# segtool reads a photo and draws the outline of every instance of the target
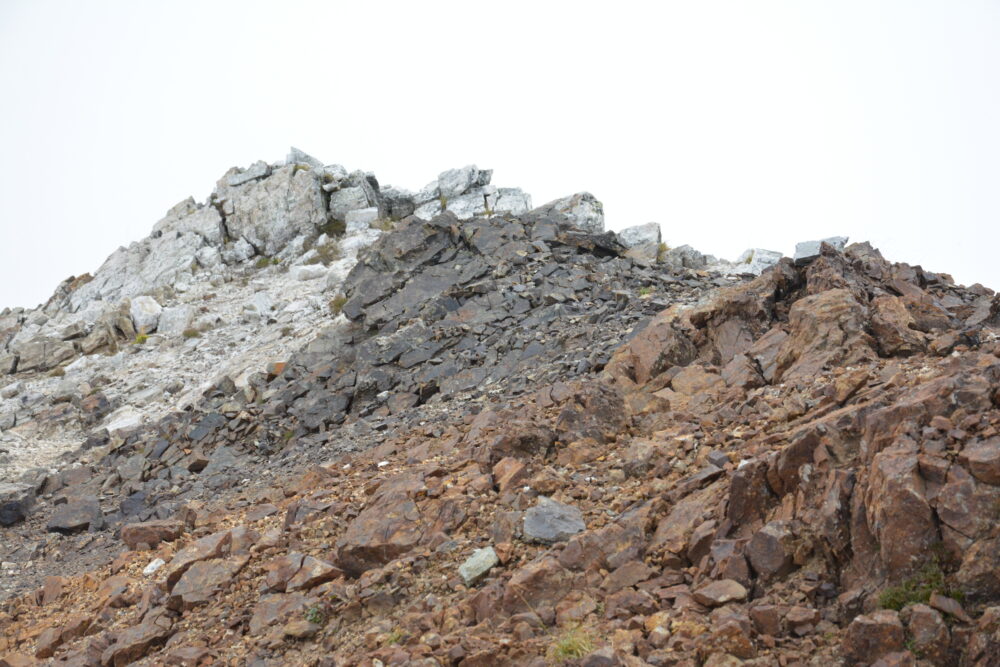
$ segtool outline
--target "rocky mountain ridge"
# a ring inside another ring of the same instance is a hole
[[[606,233],[600,203],[585,192],[535,208],[520,190],[492,188],[490,172],[471,167],[445,172],[417,194],[379,185],[373,175],[327,166],[294,148],[285,163],[229,171],[204,205],[182,202],[141,243],[115,253],[91,280],[69,280],[41,310],[5,313],[11,377],[0,414],[15,408],[2,436],[24,443],[20,453],[69,432],[40,469],[15,451],[1,486],[0,664],[500,665],[992,664],[1000,658],[997,528],[1000,478],[1000,299],[986,288],[955,286],[948,276],[885,261],[874,248],[840,239],[800,244],[794,259],[757,249],[731,264],[662,244],[656,225]]]

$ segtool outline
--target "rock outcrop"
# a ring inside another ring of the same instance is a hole
[[[0,327],[17,339],[12,381],[0,391],[10,431],[23,437],[73,427],[63,458],[0,483],[0,665],[251,664],[545,665],[571,659],[582,665],[876,664],[991,665],[1000,660],[1000,536],[1000,317],[995,294],[910,265],[889,263],[870,245],[817,242],[784,259],[757,250],[731,265],[686,248],[664,248],[658,226],[606,233],[600,203],[583,193],[532,209],[526,195],[491,188],[491,173],[472,167],[449,171],[416,195],[292,150],[286,164],[260,164],[227,173],[206,205],[182,205],[152,236],[113,261],[123,274],[67,283],[42,310],[0,315]],[[134,385],[99,380],[101,374],[136,375],[169,357],[185,359],[201,377],[139,403]],[[81,347],[94,332],[73,316],[100,311],[109,348]],[[158,241],[199,265],[148,259]],[[174,291],[130,290],[170,274]],[[45,376],[40,369],[65,356],[65,375]],[[281,345],[264,343],[267,330],[286,328]],[[163,410],[129,413],[160,400]],[[226,349],[242,355],[228,367]]]

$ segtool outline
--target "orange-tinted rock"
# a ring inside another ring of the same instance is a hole
[[[229,559],[212,559],[195,562],[189,567],[172,588],[168,603],[169,608],[179,611],[185,611],[209,602],[230,585],[233,579],[247,562],[247,557],[237,557]]]
[[[526,465],[519,459],[512,457],[505,457],[498,462],[493,468],[493,477],[498,490],[502,494],[510,490],[523,485],[528,476],[528,471]]]
[[[970,443],[963,448],[959,460],[978,480],[991,485],[1000,485],[1000,436]]]
[[[153,649],[163,645],[173,632],[173,622],[171,616],[165,609],[159,608],[148,613],[139,624],[116,633],[115,637],[116,641],[105,650],[102,656],[102,664],[114,667],[123,667],[150,654]]]
[[[255,608],[249,623],[249,631],[251,635],[259,635],[269,627],[278,623],[293,614],[301,614],[306,605],[306,597],[300,593],[292,593],[290,594],[275,594],[262,596]]]
[[[725,579],[723,580],[713,581],[698,588],[693,593],[694,599],[703,605],[710,607],[720,606],[735,601],[745,600],[747,596],[747,589],[734,580]]]
[[[184,531],[184,526],[180,521],[172,520],[156,520],[126,525],[121,528],[121,539],[131,549],[136,549],[140,544],[144,544],[149,548],[156,547],[160,542],[176,540]]]
[[[168,587],[172,587],[193,564],[199,561],[218,558],[228,553],[229,546],[231,541],[231,534],[228,530],[212,534],[197,540],[177,553],[166,567],[166,574]]]
[[[573,588],[574,578],[571,573],[564,569],[554,557],[543,557],[526,565],[514,573],[505,588],[502,601],[503,608],[509,613],[513,613],[546,607],[554,607]]]
[[[793,545],[794,537],[787,521],[771,521],[755,534],[747,546],[747,557],[755,573],[765,579],[772,579],[789,573],[793,568]]]
[[[418,544],[424,533],[424,527],[417,505],[405,495],[395,495],[374,502],[362,512],[351,523],[338,543],[337,565],[349,574],[356,576],[368,570],[385,564],[408,552]]]
[[[950,648],[951,639],[949,630],[940,613],[929,606],[922,604],[917,604],[905,610],[907,630],[912,641],[913,649],[936,665],[946,665],[951,661]]]
[[[904,631],[897,612],[882,609],[869,615],[858,615],[848,627],[841,647],[845,659],[851,664],[869,665],[877,659],[888,654],[902,651],[904,644]]]

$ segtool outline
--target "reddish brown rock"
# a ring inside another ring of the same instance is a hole
[[[720,606],[730,602],[746,600],[747,594],[747,589],[734,580],[725,579],[711,582],[696,589],[693,594],[695,600],[704,605],[710,607]]]
[[[953,657],[950,653],[950,646],[951,640],[949,630],[940,613],[929,606],[922,604],[917,604],[905,610],[907,630],[912,642],[913,649],[934,665],[946,665],[951,663]]]
[[[126,525],[121,528],[121,539],[129,548],[134,550],[138,548],[140,544],[145,544],[147,548],[152,548],[165,541],[172,541],[178,538],[184,531],[184,526],[181,522],[174,520],[156,520]]]
[[[904,631],[897,612],[882,609],[869,615],[858,615],[848,627],[841,647],[844,657],[850,665],[868,665],[884,655],[902,651],[904,644]]]
[[[916,569],[924,562],[931,546],[938,541],[938,530],[933,511],[926,498],[925,484],[919,473],[919,463],[915,453],[899,447],[893,447],[877,454],[873,462],[873,468],[866,495],[868,510],[869,524],[881,547],[880,558],[887,570],[898,577]]]
[[[796,606],[791,608],[785,615],[785,621],[791,631],[797,635],[801,636],[811,633],[820,620],[820,614],[816,609],[807,607]]]
[[[529,472],[526,465],[519,459],[512,457],[505,457],[496,464],[493,469],[493,478],[498,490],[502,494],[510,490],[524,485],[525,480],[528,478]]]
[[[228,530],[212,534],[195,541],[178,552],[166,567],[167,586],[172,588],[185,572],[195,563],[203,560],[219,558],[227,553],[231,540],[231,534]]]
[[[249,631],[251,635],[258,635],[268,628],[282,621],[291,615],[302,613],[307,603],[306,597],[300,593],[292,593],[290,594],[282,594],[264,595],[257,604],[249,622]]]
[[[555,558],[545,556],[526,565],[514,573],[503,592],[502,606],[509,613],[516,613],[522,611],[529,611],[543,607],[554,607],[573,588],[574,576],[560,565]]]
[[[671,386],[674,391],[684,395],[691,396],[711,389],[725,383],[718,374],[708,372],[700,366],[692,365],[680,371],[671,381]]]
[[[959,458],[960,463],[966,467],[976,479],[991,485],[1000,485],[1000,437],[996,437],[985,440],[972,442],[964,447]]]
[[[883,356],[912,355],[925,349],[926,345],[924,337],[916,328],[916,323],[900,298],[889,295],[882,295],[871,301],[871,331],[878,344],[879,351]]]
[[[351,523],[338,543],[337,566],[354,577],[368,570],[385,564],[405,554],[418,544],[424,533],[424,528],[418,508],[410,498],[399,494],[388,497],[378,498]]]
[[[769,635],[775,637],[779,636],[782,631],[782,624],[783,612],[782,608],[776,605],[768,604],[754,606],[750,609],[749,615],[758,633],[764,635]]]
[[[755,573],[765,579],[771,579],[787,575],[793,568],[793,547],[794,537],[787,521],[771,521],[754,535],[747,547],[747,557]]]
[[[102,656],[102,664],[117,667],[123,667],[150,654],[152,650],[164,644],[173,632],[173,621],[169,613],[164,608],[157,608],[148,613],[138,625],[125,629],[115,635],[115,642],[106,649]]]
[[[173,587],[167,604],[169,608],[178,611],[186,611],[209,602],[229,586],[235,576],[247,563],[248,557],[237,557],[228,559],[212,559],[195,562],[189,567]]]

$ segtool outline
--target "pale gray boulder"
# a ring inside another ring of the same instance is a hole
[[[162,307],[153,297],[144,295],[135,297],[131,300],[129,312],[135,329],[138,332],[148,334],[156,331],[160,316],[162,312]]]
[[[192,307],[187,305],[178,305],[163,309],[160,315],[157,329],[158,333],[169,336],[175,336],[183,334],[184,331],[190,328],[194,318],[194,311]]]
[[[236,187],[221,185],[215,194],[226,216],[226,226],[231,237],[245,239],[260,254],[271,256],[278,254],[290,241],[301,235],[314,235],[328,220],[325,197],[317,170],[309,168],[303,169],[296,165],[288,165],[273,171],[269,177]]]
[[[603,204],[588,192],[582,192],[549,202],[535,209],[535,212],[541,215],[552,214],[562,214],[571,220],[572,224],[581,230],[593,233],[604,233],[604,219]]]
[[[345,221],[348,214],[353,211],[361,209],[369,208],[369,201],[365,189],[360,186],[346,187],[331,193],[329,200],[329,211],[331,216],[336,220]]]
[[[480,580],[494,567],[500,564],[500,560],[493,547],[490,546],[485,548],[476,550],[459,568],[459,573],[466,587],[475,585]]]
[[[660,225],[654,221],[646,224],[629,227],[618,232],[619,241],[627,248],[631,248],[651,244],[658,244],[662,241]]]
[[[449,199],[459,196],[474,188],[486,186],[491,182],[492,170],[480,170],[474,164],[465,167],[444,171],[439,176],[437,182],[439,195]]]
[[[759,275],[765,270],[778,263],[783,256],[780,252],[757,248],[745,250],[734,263],[734,268],[748,274]]]
[[[807,262],[819,256],[822,243],[827,243],[842,252],[848,241],[848,237],[839,236],[822,239],[796,243],[795,253],[793,258],[796,263],[802,263]]]

